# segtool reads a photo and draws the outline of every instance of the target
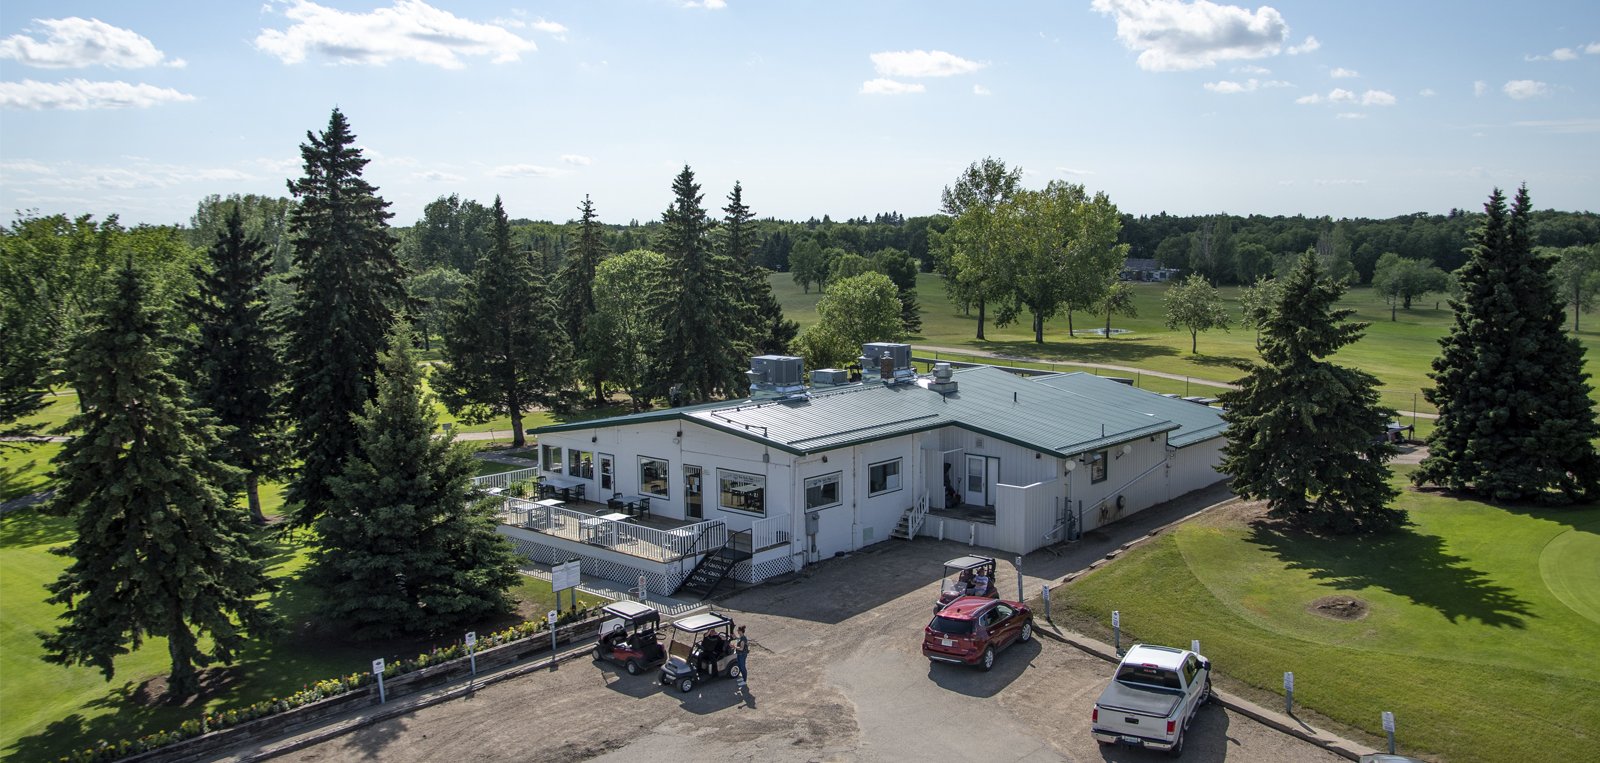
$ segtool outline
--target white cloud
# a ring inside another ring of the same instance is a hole
[[[969,73],[984,68],[986,64],[965,59],[944,51],[926,51],[921,49],[908,51],[890,51],[875,53],[869,55],[878,74],[884,77],[943,77]]]
[[[1584,52],[1587,54],[1600,54],[1600,42],[1593,42],[1584,46]]]
[[[560,160],[564,163],[577,166],[587,166],[592,164],[592,159],[588,156],[573,154],[562,154]]]
[[[1530,62],[1537,61],[1571,61],[1579,58],[1578,52],[1572,48],[1558,48],[1548,54],[1533,54],[1525,55],[1525,60]]]
[[[1368,116],[1364,113],[1356,112],[1341,112],[1336,115],[1337,118],[1342,119],[1364,119]]]
[[[489,172],[491,176],[503,178],[523,178],[527,177],[542,178],[556,177],[563,174],[561,170],[537,165],[525,164],[516,164],[512,165],[503,165],[492,168]]]
[[[708,10],[720,10],[726,8],[726,0],[686,0],[682,6],[686,8],[702,8]]]
[[[1367,90],[1362,94],[1361,103],[1364,106],[1385,106],[1394,105],[1397,99],[1394,95],[1385,91],[1377,90]]]
[[[1313,36],[1307,36],[1301,45],[1288,47],[1287,52],[1291,55],[1296,55],[1313,52],[1320,48],[1320,42]]]
[[[1204,0],[1187,3],[1176,0],[1093,0],[1091,7],[1101,13],[1115,17],[1118,37],[1127,49],[1139,51],[1138,66],[1148,71],[1180,71],[1211,67],[1219,61],[1261,58],[1278,54],[1288,38],[1289,27],[1277,10],[1265,5],[1253,11],[1236,6],[1220,5]]]
[[[1316,93],[1299,97],[1295,101],[1296,104],[1316,104],[1321,103],[1324,99],[1322,95]]]
[[[1225,80],[1214,82],[1208,82],[1203,84],[1204,89],[1221,94],[1232,94],[1252,92],[1262,88],[1290,87],[1291,83],[1275,80],[1263,81],[1251,78],[1243,82]]]
[[[1517,100],[1522,100],[1550,95],[1551,87],[1546,83],[1534,80],[1513,80],[1506,83],[1501,90],[1508,96]]]
[[[988,96],[993,93],[986,87],[982,85],[973,85],[973,94],[979,96]]]
[[[0,82],[0,108],[81,110],[127,108],[145,108],[166,103],[196,100],[194,96],[171,89],[141,83],[135,84],[119,81],[92,81],[74,79],[69,81],[48,83],[29,80],[18,82]]]
[[[1316,179],[1313,181],[1315,185],[1324,186],[1359,185],[1365,185],[1368,181],[1363,179],[1333,178],[1331,179]]]
[[[1351,78],[1360,77],[1359,72],[1341,67],[1335,67],[1329,72],[1332,78]]]
[[[0,165],[0,169],[9,174],[28,175],[28,177],[8,178],[8,181],[25,182],[35,186],[76,191],[129,190],[170,187],[191,183],[237,183],[255,180],[256,176],[236,169],[223,167],[200,167],[154,163],[141,159],[134,159],[118,165],[85,165],[68,161],[49,168],[34,162],[17,162]]]
[[[1577,119],[1520,121],[1512,123],[1514,126],[1538,129],[1553,133],[1574,134],[1600,133],[1600,118],[1575,118]]]
[[[921,84],[915,83],[908,84],[885,78],[879,78],[863,82],[859,94],[866,95],[896,95],[912,93],[921,93],[925,91],[925,87]]]
[[[1488,83],[1481,80],[1473,82],[1473,89],[1474,95],[1480,97],[1486,94],[1488,90]]]
[[[459,56],[489,56],[494,63],[518,61],[521,53],[538,50],[535,44],[497,25],[470,21],[433,7],[422,0],[397,0],[391,8],[380,8],[369,13],[349,13],[321,6],[307,0],[294,0],[284,15],[294,23],[285,30],[265,29],[255,38],[255,46],[289,64],[304,62],[309,53],[316,53],[342,64],[383,65],[396,60],[410,60],[456,70],[464,66]]]
[[[169,60],[150,40],[130,30],[112,26],[96,19],[71,17],[62,19],[34,19],[48,36],[42,41],[20,33],[0,41],[0,59],[14,59],[25,65],[42,68],[82,68],[96,65],[129,69],[158,66],[183,67],[186,63],[180,59]]]
[[[558,22],[550,21],[541,17],[534,20],[531,25],[535,30],[549,34],[559,40],[565,41],[568,28]]]
[[[1356,94],[1352,91],[1339,88],[1335,88],[1328,93],[1327,98],[1330,103],[1354,103],[1358,100]]]
[[[1263,75],[1270,74],[1272,70],[1256,65],[1243,65],[1245,66],[1234,67],[1231,71],[1234,73],[1238,73],[1256,75]]]
[[[434,170],[412,173],[414,179],[430,182],[443,183],[459,183],[465,180],[463,176],[441,171]]]
[[[1095,174],[1092,170],[1081,169],[1066,167],[1057,167],[1057,171],[1063,174],[1075,176],[1086,176]]]
[[[1425,88],[1419,92],[1419,97],[1433,97],[1437,95],[1436,91],[1430,88]]]

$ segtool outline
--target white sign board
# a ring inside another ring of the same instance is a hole
[[[547,614],[547,623],[553,628],[557,622],[558,614],[556,610],[550,610]]]
[[[1284,687],[1285,691],[1293,691],[1294,687],[1294,674],[1291,672],[1285,672],[1284,677]]]
[[[578,587],[581,581],[581,562],[575,560],[552,566],[552,589],[558,592]]]
[[[471,647],[475,646],[476,640],[476,636],[475,632],[467,632],[465,636],[465,642],[466,646]]]
[[[1384,711],[1382,714],[1382,726],[1385,731],[1391,733],[1395,732],[1395,720],[1392,712]]]
[[[372,671],[373,675],[382,675],[385,669],[385,662],[383,658],[378,658],[372,661]]]
[[[1113,627],[1120,627],[1120,611],[1113,611],[1112,616],[1112,623]]]

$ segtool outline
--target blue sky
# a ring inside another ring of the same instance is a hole
[[[339,106],[372,160],[367,170],[403,226],[415,221],[425,203],[450,192],[487,202],[499,194],[513,217],[566,220],[587,193],[605,222],[656,219],[670,201],[670,179],[685,163],[693,167],[714,210],[737,179],[757,215],[789,218],[935,212],[940,190],[972,161],[992,155],[1024,168],[1030,187],[1059,178],[1104,191],[1126,212],[1380,216],[1479,207],[1492,187],[1528,183],[1536,207],[1593,211],[1600,196],[1600,2],[1280,2],[1259,6],[1173,0],[1070,0],[1066,2],[808,2],[772,0],[598,0],[542,3],[399,0],[96,2],[7,0],[0,16],[0,209],[121,215],[126,222],[184,223],[204,194],[286,194],[284,179],[299,174],[298,145]]]

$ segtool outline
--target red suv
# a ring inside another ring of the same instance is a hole
[[[1032,639],[1033,613],[1024,603],[973,596],[965,596],[955,600],[935,614],[925,631],[922,652],[929,660],[979,666],[986,671],[993,667],[996,652],[1015,642],[1026,642]]]

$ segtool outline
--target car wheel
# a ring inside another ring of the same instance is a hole
[[[689,693],[694,688],[694,679],[686,677],[680,680],[677,686],[681,693]]]
[[[736,680],[741,680],[743,677],[742,672],[737,664],[735,664],[729,667],[727,675]]]
[[[1212,685],[1211,681],[1208,677],[1198,704],[1204,705],[1212,702],[1214,698]]]
[[[981,659],[980,666],[982,670],[987,671],[991,670],[995,662],[995,653],[992,647],[986,647]]]
[[[641,672],[642,668],[636,660],[630,659],[625,664],[626,671],[631,675],[637,675]]]
[[[1185,735],[1180,731],[1176,738],[1172,747],[1166,753],[1171,757],[1180,757],[1183,749]]]
[[[1031,622],[1028,622],[1023,624],[1019,638],[1020,641],[1025,643],[1030,641],[1032,637],[1033,626]]]
[[[603,660],[604,656],[603,650],[600,646],[596,646],[593,652],[593,658],[595,661],[599,661]]]

